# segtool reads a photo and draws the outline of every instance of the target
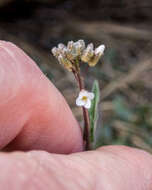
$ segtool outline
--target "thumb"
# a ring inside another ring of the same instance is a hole
[[[72,113],[64,99],[60,93],[39,69],[36,65],[23,51],[11,43],[2,41],[0,41],[0,101],[0,148],[15,149],[22,150],[39,149],[46,150],[50,152],[61,153],[69,153],[82,150],[82,141],[81,130],[72,114]]]
[[[0,185],[0,189],[11,190],[29,189],[34,190],[47,190],[51,189],[56,190],[76,190],[80,189],[85,190],[152,190],[152,156],[149,154],[143,151],[123,146],[108,146],[96,151],[92,151],[77,153],[69,155],[50,154],[43,151],[32,151],[24,153],[22,152],[15,152],[10,154],[2,153],[0,155],[0,166],[1,170],[0,175],[1,182]]]

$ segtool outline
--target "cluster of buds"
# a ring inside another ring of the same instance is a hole
[[[105,46],[103,45],[101,45],[94,50],[94,47],[92,43],[90,43],[84,51],[81,57],[81,59],[83,62],[87,62],[89,66],[93,67],[94,66],[97,64],[100,58],[103,54],[105,49]]]
[[[95,66],[99,60],[100,58],[103,54],[105,47],[104,45],[100,45],[99,47],[94,50],[93,44],[88,44],[88,45],[86,48],[84,40],[78,40],[77,42],[69,41],[66,47],[63,43],[61,43],[57,46],[59,47],[54,47],[52,50],[53,55],[58,59],[59,63],[63,65],[64,67],[70,71],[75,68],[75,63],[76,61],[80,61],[88,63],[89,66]]]

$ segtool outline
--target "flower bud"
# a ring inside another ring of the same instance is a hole
[[[103,45],[101,45],[97,48],[96,48],[94,52],[95,52],[95,54],[93,58],[89,61],[88,62],[89,66],[93,67],[94,66],[97,64],[100,58],[103,54],[105,49],[105,46]]]
[[[80,43],[81,50],[84,50],[85,48],[85,44],[84,40],[78,40],[79,45]]]
[[[52,54],[56,57],[60,56],[59,55],[59,53],[58,48],[54,47],[53,49],[52,47]]]
[[[105,45],[100,45],[99,47],[95,49],[95,55],[99,55],[99,56],[103,55],[105,49]]]
[[[59,45],[58,43],[58,49],[64,49],[66,46],[64,44],[60,43]]]
[[[85,48],[85,44],[83,40],[80,40],[76,42],[75,41],[74,45],[76,52],[76,53],[78,57],[82,55],[83,51]]]
[[[66,55],[67,59],[70,59],[68,60],[73,61],[75,58],[75,54],[73,54],[73,52],[71,50],[67,49],[66,51]]]
[[[91,45],[90,43],[84,51],[81,57],[81,60],[84,62],[89,62],[94,55],[93,45],[91,42]]]
[[[81,47],[79,43],[75,43],[74,47],[75,51],[75,54],[79,57],[81,54]]]
[[[98,62],[100,58],[100,56],[99,55],[95,55],[89,62],[88,60],[88,65],[92,67],[96,65]]]
[[[72,50],[74,42],[73,41],[69,41],[67,45],[67,49],[70,50]]]
[[[72,63],[65,57],[61,55],[59,55],[58,59],[59,63],[63,65],[67,70],[72,71]]]

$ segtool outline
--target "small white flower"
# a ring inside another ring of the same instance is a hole
[[[76,100],[76,105],[78,106],[82,106],[86,108],[87,109],[89,109],[91,106],[91,101],[94,97],[94,93],[86,91],[87,90],[81,90],[77,99]]]

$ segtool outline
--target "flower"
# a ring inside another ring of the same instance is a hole
[[[83,89],[84,90],[81,90],[76,100],[76,105],[78,106],[82,106],[86,108],[87,109],[89,109],[91,106],[91,101],[94,97],[94,93],[90,92],[87,91]]]

